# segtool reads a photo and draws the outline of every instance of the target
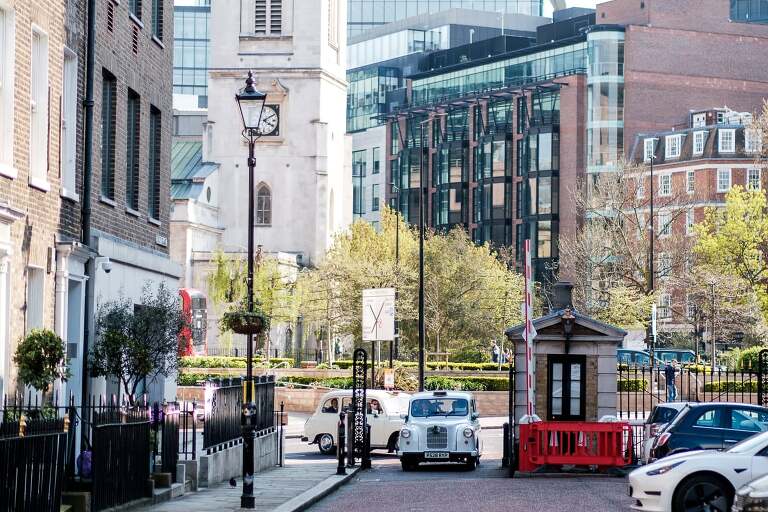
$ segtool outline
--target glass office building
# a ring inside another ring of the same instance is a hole
[[[461,8],[487,11],[541,16],[543,12],[543,0],[348,0],[348,37],[354,37],[379,26],[409,17],[442,11],[453,8]]]
[[[174,95],[196,96],[196,102],[194,98],[191,106],[199,108],[207,108],[207,75],[210,59],[210,45],[209,24],[211,9],[209,0],[176,0],[174,7],[174,52],[173,75],[173,91]]]

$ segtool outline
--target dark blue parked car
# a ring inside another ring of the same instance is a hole
[[[657,459],[673,453],[690,450],[707,449],[725,449],[757,433],[768,431],[768,408],[748,404],[712,402],[710,403],[689,403],[680,411],[672,422],[657,437],[652,452],[652,457]]]

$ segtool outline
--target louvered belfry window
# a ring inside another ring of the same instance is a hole
[[[282,35],[282,0],[255,0],[255,7],[254,31],[256,35]]]

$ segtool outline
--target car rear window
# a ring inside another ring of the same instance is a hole
[[[649,419],[648,423],[670,423],[675,417],[679,413],[678,409],[672,408],[671,407],[655,406],[654,410]]]

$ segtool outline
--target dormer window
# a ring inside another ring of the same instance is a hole
[[[681,147],[682,137],[681,133],[676,135],[672,135],[666,136],[665,141],[665,159],[670,159],[679,158],[681,153]]]
[[[720,153],[735,153],[735,129],[719,129],[718,132],[718,143],[719,141],[718,149]]]
[[[655,150],[655,144],[656,138],[645,138],[644,141],[644,162],[649,163],[654,156]]]
[[[744,129],[745,145],[745,153],[759,153],[762,148],[761,134],[760,130],[754,129]]]
[[[697,113],[692,115],[692,126],[693,128],[702,127],[706,126],[706,113]]]
[[[706,131],[696,131],[693,135],[693,155],[702,155],[704,151],[704,147],[706,139],[707,133]]]

